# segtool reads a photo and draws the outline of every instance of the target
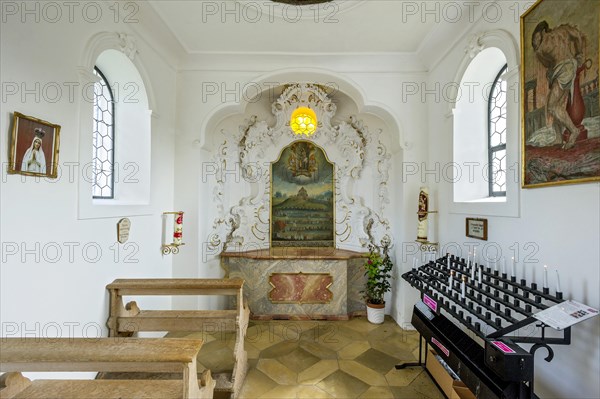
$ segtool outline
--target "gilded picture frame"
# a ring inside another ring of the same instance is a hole
[[[600,107],[598,101],[599,29],[599,2],[586,0],[574,0],[567,2],[559,0],[538,0],[520,17],[521,61],[521,128],[522,132],[521,151],[521,188],[532,188],[558,185],[600,181]]]
[[[50,178],[57,178],[60,137],[60,132],[61,126],[30,116],[25,115],[18,112],[14,112],[10,149],[8,171],[9,174],[17,174]]]

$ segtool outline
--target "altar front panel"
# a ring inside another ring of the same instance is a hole
[[[277,258],[245,256],[230,256],[223,254],[221,259],[223,267],[230,278],[241,278],[245,280],[244,295],[250,309],[252,319],[318,319],[343,320],[354,315],[364,315],[365,305],[360,293],[364,288],[366,281],[364,275],[364,259],[360,253],[355,256],[337,257],[337,259],[319,259],[314,257],[300,258]],[[284,288],[288,297],[285,301],[281,300],[279,291]],[[292,297],[309,298],[308,303],[299,298],[298,303],[293,303]],[[270,277],[286,275],[287,279],[274,279]],[[326,289],[332,294],[326,295],[324,281],[328,282]],[[287,287],[278,287],[277,284],[287,284]],[[273,300],[271,293],[276,293]],[[322,276],[322,281],[317,277]]]

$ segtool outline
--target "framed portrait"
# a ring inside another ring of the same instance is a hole
[[[586,0],[539,0],[521,16],[521,64],[522,188],[528,188],[595,181],[600,181],[600,107],[598,99],[599,51],[599,2]]]
[[[57,177],[60,126],[49,122],[48,122],[16,112],[14,114],[12,134],[10,149],[8,173],[53,178]]]
[[[471,218],[466,218],[466,236],[469,237],[487,241],[488,237],[488,232],[487,219]]]

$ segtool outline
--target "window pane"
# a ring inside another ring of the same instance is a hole
[[[491,162],[492,172],[492,193],[497,195],[502,192],[506,192],[506,149],[493,152],[492,163]]]
[[[95,67],[94,74],[102,79],[94,85],[93,134],[93,159],[94,169],[93,198],[114,198],[114,177],[113,173],[114,157],[114,103],[111,90],[105,78],[99,69]]]
[[[506,93],[507,85],[506,81],[502,78],[502,74],[507,70],[506,64],[498,74],[490,93],[489,104],[488,125],[489,129],[488,134],[488,147],[490,166],[489,178],[490,182],[489,187],[490,191],[489,196],[506,196],[506,140],[507,134],[506,111],[507,97]]]

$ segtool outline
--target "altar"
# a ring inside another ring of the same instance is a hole
[[[255,114],[241,124],[232,120],[231,126],[238,126],[238,133],[229,132],[216,152],[214,164],[221,166],[213,185],[206,188],[214,196],[206,204],[208,209],[213,205],[217,212],[204,246],[208,254],[217,254],[227,277],[245,280],[244,294],[253,319],[342,320],[367,313],[362,293],[366,286],[364,265],[369,247],[377,247],[393,242],[388,206],[392,203],[388,187],[392,165],[381,125],[372,132],[361,119],[353,115],[342,121],[334,120],[338,106],[321,85],[308,83],[293,83],[285,86],[279,98],[270,104],[275,121],[261,120]],[[230,185],[227,177],[234,164],[239,170],[242,178]]]
[[[244,295],[251,312],[251,318],[259,320],[278,319],[305,320],[345,320],[352,316],[365,315],[365,303],[360,292],[364,289],[366,281],[363,267],[367,254],[353,251],[330,248],[296,248],[279,247],[269,249],[241,252],[225,252],[221,254],[221,264],[229,278],[241,278],[245,280]]]

